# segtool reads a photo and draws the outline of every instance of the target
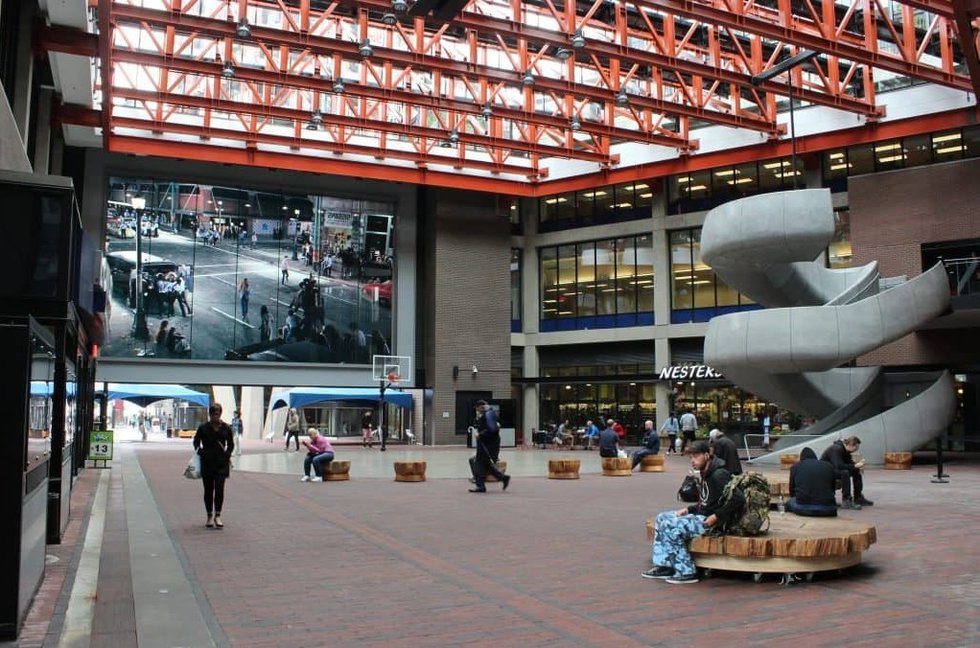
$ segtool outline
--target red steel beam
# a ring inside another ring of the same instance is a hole
[[[45,25],[41,24],[36,29],[34,41],[35,48],[46,52],[57,52],[95,58],[100,57],[100,43],[97,35],[88,33],[76,28],[57,25]]]
[[[848,42],[842,34],[834,38],[823,37],[817,28],[804,28],[804,22],[796,16],[782,12],[778,19],[769,16],[776,10],[765,8],[766,16],[752,4],[735,3],[744,11],[737,13],[723,0],[633,0],[636,4],[695,20],[711,23],[749,32],[779,41],[841,57],[875,67],[941,85],[964,90],[972,90],[971,82],[966,76],[920,64],[905,62],[896,55],[871,46],[867,41],[877,35],[866,35],[864,43]]]
[[[952,4],[955,15],[955,22],[971,77],[974,96],[980,96],[980,0],[952,0]]]

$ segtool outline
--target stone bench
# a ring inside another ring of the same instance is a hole
[[[396,482],[422,482],[426,480],[425,475],[427,465],[425,461],[393,461]]]
[[[884,468],[887,470],[910,470],[913,456],[911,452],[884,452]]]
[[[506,461],[497,461],[496,466],[502,473],[506,473],[507,465]],[[488,472],[485,478],[485,482],[495,482],[500,481],[493,475]]]
[[[548,463],[548,479],[579,479],[580,460],[576,459],[550,459]]]
[[[632,466],[630,458],[614,457],[602,457],[602,476],[632,476]]]
[[[351,460],[335,460],[329,463],[323,477],[324,481],[347,481],[351,478],[349,474],[351,464]]]
[[[664,472],[665,468],[665,456],[662,454],[657,454],[655,455],[648,455],[641,460],[640,467],[640,472]]]
[[[858,564],[864,551],[877,541],[876,528],[864,522],[844,517],[806,517],[785,513],[771,515],[768,534],[753,537],[704,535],[692,539],[689,548],[695,564],[709,573],[714,569],[752,573],[757,583],[765,573],[782,573],[784,585],[790,583],[801,573],[810,581],[815,572],[843,569]],[[655,518],[646,521],[647,540],[653,542]]]

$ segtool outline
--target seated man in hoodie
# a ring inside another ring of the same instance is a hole
[[[673,584],[697,583],[699,580],[696,567],[687,548],[690,539],[703,534],[710,528],[718,524],[723,524],[742,512],[746,500],[740,489],[734,489],[731,498],[722,502],[723,491],[730,478],[730,474],[721,459],[712,456],[707,442],[702,440],[693,442],[689,448],[692,468],[700,472],[701,480],[701,496],[699,502],[678,510],[662,512],[656,517],[655,536],[652,549],[653,568],[640,574],[645,578],[664,579]]]
[[[835,482],[838,474],[829,462],[818,460],[813,450],[806,446],[800,453],[800,461],[791,467],[789,478],[790,497],[786,504],[786,510],[802,516],[837,516],[837,509],[835,495]]]

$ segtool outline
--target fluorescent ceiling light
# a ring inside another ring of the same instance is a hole
[[[937,143],[942,142],[961,139],[961,133],[953,133],[949,134],[940,136],[936,136],[932,138],[933,143]]]

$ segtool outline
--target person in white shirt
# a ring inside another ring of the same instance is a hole
[[[696,433],[698,425],[696,417],[689,408],[681,416],[679,422],[682,439],[681,454],[685,451],[688,443],[694,441],[696,437]]]

